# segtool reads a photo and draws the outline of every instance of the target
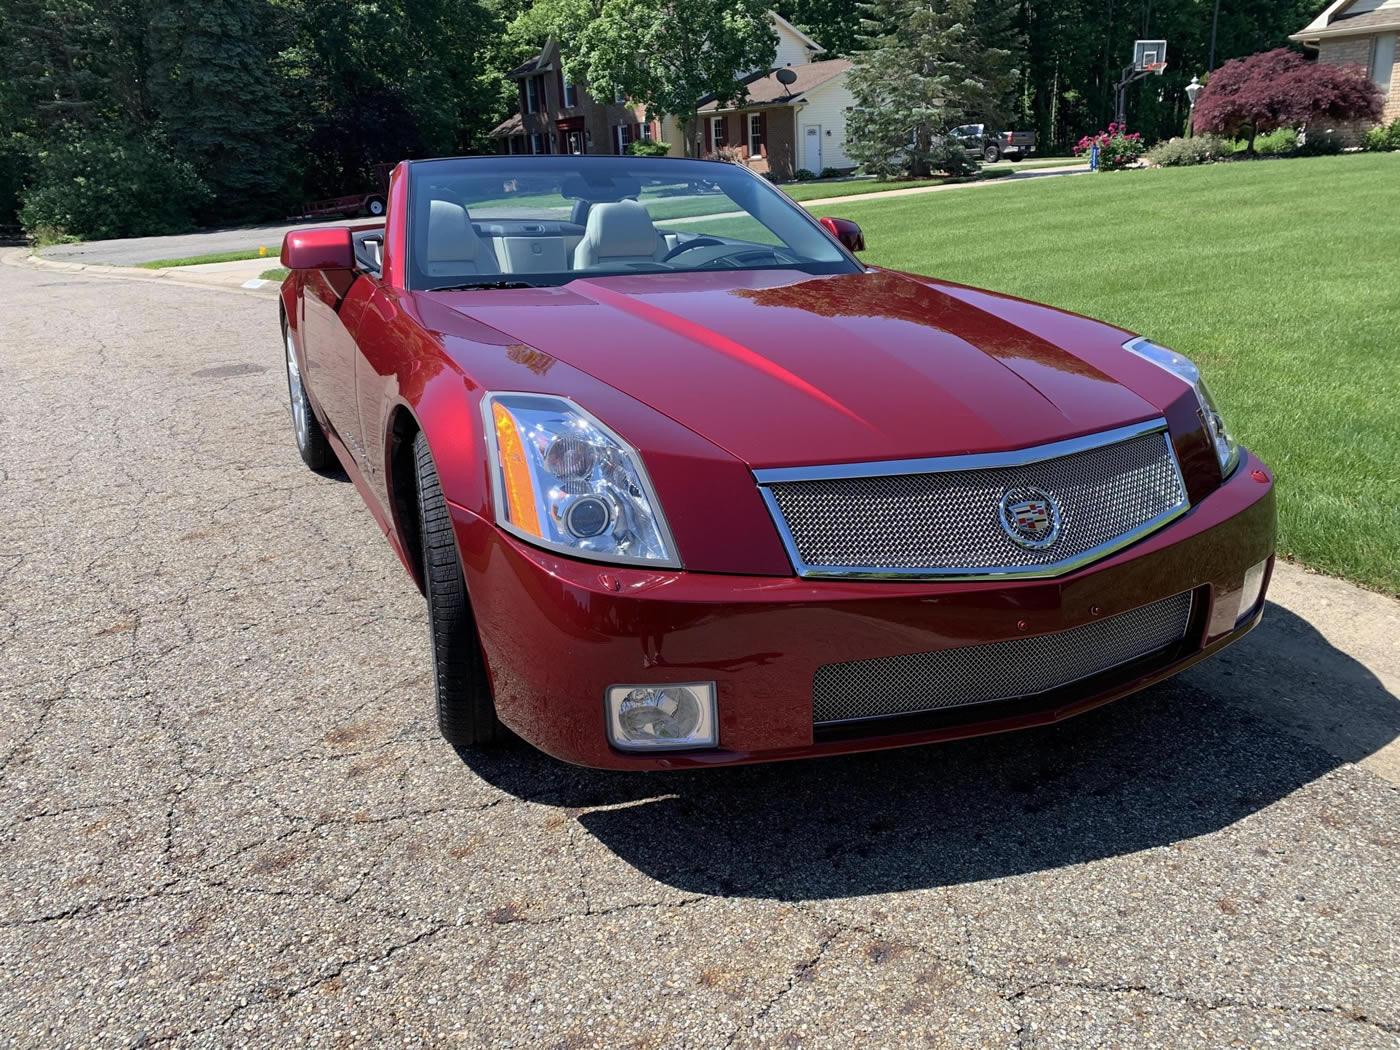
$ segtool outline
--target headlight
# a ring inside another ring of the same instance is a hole
[[[1143,338],[1137,338],[1124,344],[1124,348],[1176,375],[1191,386],[1196,395],[1207,432],[1213,443],[1223,477],[1228,477],[1239,460],[1239,447],[1228,431],[1195,364],[1183,356]]]
[[[571,400],[553,396],[517,393],[491,393],[482,400],[491,465],[494,511],[497,524],[530,542],[584,558],[657,567],[680,568],[675,546],[638,452]]]

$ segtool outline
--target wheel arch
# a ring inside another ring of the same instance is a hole
[[[386,487],[389,498],[391,519],[402,558],[420,592],[424,592],[422,532],[417,510],[418,480],[412,444],[423,426],[408,405],[400,403],[393,409],[386,431]]]

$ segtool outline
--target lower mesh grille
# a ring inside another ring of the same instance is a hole
[[[1184,639],[1190,621],[1192,598],[1190,592],[1060,633],[938,651],[826,665],[817,670],[814,686],[814,723],[820,725],[925,712],[1030,696],[1057,689],[1155,652]]]

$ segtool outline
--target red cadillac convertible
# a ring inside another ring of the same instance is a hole
[[[1276,542],[1273,480],[1264,465],[1234,442],[1191,361],[1128,331],[1027,301],[860,263],[861,231],[844,220],[816,219],[741,166],[670,158],[509,156],[404,162],[394,170],[383,224],[293,231],[284,240],[281,316],[296,444],[311,469],[343,467],[427,600],[439,727],[450,743],[479,747],[513,732],[565,761],[617,770],[710,766],[903,746],[1054,722],[1157,682],[1239,639],[1260,620]]]

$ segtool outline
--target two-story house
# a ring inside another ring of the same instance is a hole
[[[702,100],[695,128],[694,156],[715,156],[723,147],[731,159],[737,157],[751,169],[786,179],[803,167],[818,175],[825,168],[849,169],[855,166],[845,151],[847,117],[854,103],[845,79],[852,62],[845,59],[821,60],[822,46],[773,11],[768,15],[778,39],[774,67],[745,74],[746,99],[738,105],[720,107],[712,97]],[[518,86],[519,110],[490,133],[505,153],[561,153],[622,154],[635,139],[669,142],[671,155],[685,155],[685,134],[676,118],[649,121],[644,108],[619,99],[596,101],[583,86],[564,82],[557,41],[550,39],[536,55],[508,75]]]
[[[851,169],[856,165],[846,152],[846,124],[855,101],[845,81],[852,64],[849,59],[821,59],[824,50],[819,43],[771,10],[768,16],[778,38],[773,68],[749,73],[743,79],[747,97],[736,105],[719,105],[712,97],[700,103],[694,154],[701,156],[716,155],[722,147],[738,148],[741,161],[755,171],[788,180],[800,168],[818,175],[826,168]],[[661,129],[662,139],[670,143],[673,156],[684,152],[684,135],[675,119],[666,118]]]
[[[624,99],[597,101],[582,84],[569,83],[564,78],[557,40],[549,39],[538,53],[507,75],[518,86],[519,110],[489,133],[503,154],[622,154],[633,140],[658,138],[657,122],[647,120],[644,108],[628,104]]]

